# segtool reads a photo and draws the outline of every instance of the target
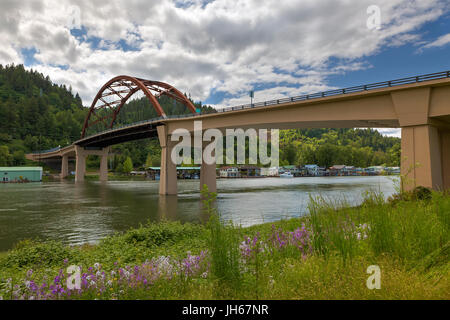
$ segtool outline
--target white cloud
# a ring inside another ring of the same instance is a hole
[[[190,92],[194,100],[205,100],[213,90],[228,92],[232,97],[217,104],[223,106],[248,101],[247,92],[256,84],[268,88],[256,92],[257,99],[271,99],[332,88],[327,83],[327,75],[370,68],[363,58],[376,53],[385,46],[392,46],[420,40],[419,27],[425,23],[436,19],[446,11],[445,0],[362,0],[358,1],[336,0],[261,1],[257,0],[218,0],[208,3],[199,0],[193,1],[147,0],[105,1],[82,0],[77,2],[80,23],[88,33],[83,39],[73,36],[67,28],[73,20],[68,14],[73,10],[73,2],[66,0],[40,2],[1,0],[0,9],[0,63],[22,63],[21,48],[35,48],[37,64],[32,67],[48,75],[56,82],[71,85],[82,97],[85,105],[89,105],[97,90],[110,78],[121,73],[168,82],[183,91]],[[366,8],[373,3],[381,8],[382,29],[377,32],[366,28]],[[133,47],[133,51],[122,50],[119,40]],[[95,47],[87,40],[98,39],[99,45]],[[330,58],[338,58],[338,65],[330,63]],[[68,66],[67,70],[58,69],[58,65]]]
[[[395,137],[401,138],[401,129],[393,128],[377,128],[376,130],[380,132],[382,134],[386,136]]]
[[[439,37],[439,38],[434,41],[428,43],[422,47],[422,49],[427,48],[437,47],[441,47],[450,43],[450,33],[449,33]]]

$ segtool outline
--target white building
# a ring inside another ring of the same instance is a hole
[[[237,167],[232,167],[226,166],[228,167],[224,167],[220,168],[220,177],[223,178],[238,178],[239,176],[239,171]]]
[[[305,168],[308,175],[318,176],[319,174],[319,166],[315,164],[308,164],[310,165],[305,165],[304,168]]]
[[[279,168],[277,167],[271,167],[269,168],[261,168],[261,172],[260,175],[263,176],[278,176],[279,174]]]

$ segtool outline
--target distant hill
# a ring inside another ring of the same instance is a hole
[[[400,158],[401,142],[400,138],[383,136],[380,132],[373,129],[305,129],[303,130],[284,130],[280,132],[280,160],[281,164],[294,164],[298,165],[311,164],[317,164],[321,166],[328,167],[337,164],[353,165],[359,167],[366,167],[374,165],[400,166]]]
[[[21,165],[25,163],[24,154],[33,150],[46,149],[61,145],[65,145],[76,137],[79,137],[80,125],[84,119],[86,111],[82,106],[82,101],[78,94],[73,94],[71,88],[64,85],[59,86],[51,82],[50,78],[32,70],[25,70],[23,65],[10,65],[4,66],[0,65],[0,165]]]
[[[79,138],[81,129],[88,109],[84,107],[81,99],[77,93],[73,93],[70,87],[54,84],[49,77],[32,70],[25,70],[23,65],[0,65],[0,166],[19,165],[26,163],[24,154],[31,151],[49,149],[59,145],[64,146]],[[363,166],[386,164],[394,166],[399,165],[400,153],[400,139],[382,136],[378,131],[357,129],[308,129],[304,130],[281,130],[280,135],[280,156],[281,164],[302,164],[313,163],[325,166],[340,164]],[[112,147],[116,157],[111,162],[114,170],[122,165],[129,156],[135,167],[150,165],[158,166],[160,154],[159,142],[155,140],[140,140],[119,145]],[[153,118],[158,116],[145,97],[127,102],[117,119],[116,124],[120,125]],[[189,113],[188,109],[183,105],[163,96],[158,100],[168,115]],[[204,112],[215,112],[212,108],[198,102],[194,104]],[[88,167],[98,167],[98,160],[94,157],[88,161]]]

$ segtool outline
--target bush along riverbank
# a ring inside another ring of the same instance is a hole
[[[243,228],[221,221],[214,205],[215,195],[203,190],[204,209],[211,217],[207,226],[175,222],[149,223],[136,229],[108,237],[96,245],[70,247],[57,242],[21,241],[14,249],[0,255],[0,299],[448,299],[450,295],[450,238],[450,197],[441,193],[420,191],[419,195],[399,196],[386,203],[382,195],[367,193],[361,207],[351,207],[341,201],[328,201],[320,197],[311,199],[308,214],[303,217]],[[67,271],[70,266],[80,267],[79,288],[75,278]],[[379,271],[379,279],[371,273],[374,267]]]

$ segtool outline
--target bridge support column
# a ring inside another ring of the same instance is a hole
[[[216,165],[215,163],[210,165],[205,163],[206,162],[202,162],[200,176],[200,189],[201,191],[204,185],[208,186],[208,191],[211,192],[217,192],[216,181]]]
[[[68,176],[68,162],[69,158],[67,154],[62,156],[61,168],[61,172],[60,177],[62,179]]]
[[[443,188],[445,190],[450,190],[450,130],[446,130],[448,131],[441,131],[440,135],[441,137],[441,152],[442,162],[441,160],[442,166]]]
[[[174,144],[168,136],[165,126],[158,126],[157,129],[158,137],[160,142],[161,150],[160,178],[159,187],[159,195],[177,195],[177,178],[176,165],[171,158],[171,154]]]
[[[100,165],[99,180],[102,181],[107,181],[108,179],[108,159],[109,147],[107,147],[102,150],[102,154],[103,153],[100,157]]]
[[[214,161],[211,165],[206,163],[204,158],[203,157],[203,153],[204,149],[210,142],[205,143],[204,141],[203,145],[202,154],[202,158],[203,160],[201,165],[200,176],[200,190],[202,190],[204,185],[206,185],[208,189],[209,192],[213,192],[215,193],[217,192],[216,181],[216,162],[214,157]],[[213,152],[212,156],[215,156],[214,151]]]
[[[86,162],[86,160],[87,154],[83,148],[79,146],[75,146],[76,160],[75,183],[76,182],[80,182],[84,181]]]
[[[109,146],[101,149],[91,149],[87,150],[79,146],[75,146],[76,160],[76,165],[75,182],[80,182],[84,181],[86,163],[86,159],[88,155],[95,155],[101,158],[100,162],[100,166],[99,181],[107,181],[108,177],[107,159],[109,151]]]
[[[417,186],[422,186],[439,190],[444,189],[444,180],[448,185],[449,181],[448,177],[450,166],[442,160],[449,160],[450,148],[450,139],[449,135],[440,133],[436,127],[426,124],[422,125],[402,127],[402,139],[401,143],[402,147],[401,160],[401,173],[403,177],[402,186],[402,190],[406,191],[411,190]],[[445,172],[447,177],[442,174]]]

